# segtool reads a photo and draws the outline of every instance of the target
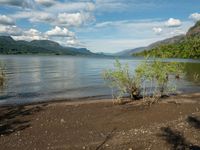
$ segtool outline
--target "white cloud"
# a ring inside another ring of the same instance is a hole
[[[58,21],[56,23],[60,25],[67,26],[79,26],[85,24],[87,21],[92,20],[93,17],[88,13],[81,13],[77,12],[79,13],[62,13],[58,14]]]
[[[21,11],[17,13],[12,15],[13,18],[20,19],[27,19],[32,22],[45,22],[50,23],[54,21],[56,17],[53,14],[41,11],[36,11],[32,10],[30,11]]]
[[[47,8],[44,9],[45,12],[49,12],[53,13],[60,12],[60,13],[64,12],[68,12],[72,13],[77,12],[91,12],[95,10],[95,4],[91,2],[64,2],[66,3],[57,2],[56,4],[51,7]]]
[[[127,1],[121,0],[95,0],[96,10],[99,12],[117,12],[132,11],[145,10],[151,8],[156,8],[160,7],[160,5],[159,3],[155,3],[155,1],[145,0],[125,0]]]
[[[30,13],[29,21],[30,20],[32,22],[46,22],[50,23],[54,21],[55,16],[52,15],[52,14],[44,12],[32,12],[34,13]]]
[[[5,15],[0,15],[0,24],[5,25],[14,25],[15,24],[13,19]]]
[[[22,34],[23,30],[22,32],[22,29],[21,29],[16,26],[8,26],[0,25],[0,34],[3,35],[9,35],[7,36],[13,35],[17,36]]]
[[[48,36],[63,37],[71,37],[75,36],[75,34],[67,29],[68,28],[63,28],[63,29],[57,26],[51,30],[47,31],[45,34]]]
[[[117,10],[119,11],[128,10],[128,5],[129,7],[128,3],[124,3],[123,1],[113,0],[96,0],[96,6],[98,11],[106,11],[104,12],[109,11],[107,12],[111,11],[115,11]]]
[[[179,19],[169,18],[167,22],[166,21],[166,26],[171,27],[176,27],[181,26],[182,23],[181,22]]]
[[[65,44],[64,42],[63,45],[68,46],[78,47],[83,46],[76,38],[71,38],[73,39],[68,39]]]
[[[158,27],[154,27],[153,30],[156,34],[159,34],[163,31],[162,28]]]
[[[27,41],[38,40],[42,40],[43,38],[37,36],[33,36],[33,37],[25,35],[15,36],[13,34],[12,38],[16,40],[22,40]]]
[[[44,6],[49,7],[57,3],[56,2],[55,0],[35,0],[35,2],[39,4]]]
[[[32,36],[37,36],[42,35],[40,34],[42,33],[37,30],[32,28],[26,31],[24,31],[24,34]]]
[[[106,22],[97,23],[95,26],[95,27],[100,28],[106,27],[114,25],[114,22],[110,21],[108,21]]]
[[[27,41],[38,40],[46,39],[47,38],[43,36],[43,34],[39,31],[35,29],[31,28],[32,29],[26,30],[20,33],[22,34],[18,35],[12,35],[12,37],[16,40],[23,40]]]
[[[175,29],[177,30],[174,30],[170,32],[169,31],[169,35],[174,36],[183,34],[187,33],[184,31],[179,29]]]
[[[190,15],[189,18],[195,21],[199,21],[200,19],[200,13],[194,13]]]
[[[5,5],[14,6],[26,8],[30,8],[34,5],[33,4],[32,0],[0,0],[0,4]]]
[[[27,10],[19,11],[11,16],[16,19],[27,19],[31,22],[33,23],[36,22],[44,22],[49,24],[53,26],[72,27],[80,27],[80,26],[88,24],[94,21],[95,19],[92,12],[90,12],[94,10],[94,5],[93,3],[85,2],[73,2],[69,3],[69,2],[62,3],[57,1],[55,4],[50,7],[43,7],[40,9]],[[40,1],[42,0],[38,0],[36,1]]]

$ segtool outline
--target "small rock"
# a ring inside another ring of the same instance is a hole
[[[83,145],[82,149],[86,149],[85,145],[84,147]]]
[[[134,150],[131,148],[127,149],[130,150]]]
[[[105,144],[106,147],[109,147],[109,144]]]
[[[60,120],[61,123],[65,123],[65,120],[63,119]]]

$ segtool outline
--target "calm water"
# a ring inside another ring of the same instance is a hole
[[[49,100],[72,99],[88,97],[110,97],[111,91],[104,82],[102,78],[102,71],[108,68],[112,68],[113,66],[114,59],[102,58],[71,57],[67,56],[0,56],[0,61],[5,67],[7,75],[7,82],[5,87],[1,90],[0,97],[0,104],[21,103],[25,103],[43,101]],[[200,61],[187,60],[175,59],[179,62],[184,63],[185,67],[186,74],[184,79],[177,84],[179,91],[186,92],[195,92],[200,91],[200,80],[194,81],[193,74],[196,73],[200,73]],[[133,69],[143,60],[141,59],[124,59],[119,61],[123,63],[128,63]],[[171,59],[166,61],[172,61]]]

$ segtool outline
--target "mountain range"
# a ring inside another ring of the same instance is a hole
[[[0,36],[0,54],[37,54],[46,55],[44,54],[53,55],[90,55],[97,56],[101,54],[97,54],[93,53],[92,52],[85,48],[63,47],[58,43],[53,41],[47,40],[37,40],[29,41],[31,42],[21,40],[17,41],[12,38],[13,37],[7,36]]]
[[[142,52],[145,50],[150,50],[160,45],[168,44],[172,44],[180,41],[183,40],[185,35],[179,35],[177,36],[176,36],[169,38],[159,41],[153,43],[145,47],[139,47],[132,49],[124,50],[116,53],[113,55],[120,56],[132,56],[134,54]]]
[[[200,58],[200,21],[199,21],[192,27],[191,27],[185,35],[180,35],[176,36],[163,40],[156,42],[151,44],[146,47],[140,47],[128,50],[120,51],[122,52],[115,53],[115,55],[120,56],[143,56],[148,55],[158,57],[171,57],[190,58]],[[170,55],[165,55],[167,53]],[[177,54],[180,53],[182,54]]]

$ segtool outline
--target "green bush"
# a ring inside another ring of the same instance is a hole
[[[0,87],[4,87],[3,86],[5,83],[5,73],[3,68],[1,66],[0,68]]]
[[[130,73],[128,65],[122,66],[120,62],[117,59],[116,62],[114,64],[115,69],[113,70],[107,70],[103,73],[104,79],[108,81],[110,87],[114,87],[118,89],[119,91],[119,93],[117,97],[119,99],[125,94],[129,94],[130,98],[133,100],[138,98],[140,94],[140,80],[136,78],[136,76]]]
[[[183,67],[179,64],[181,63],[171,62],[163,62],[159,60],[155,59],[153,61],[149,61],[147,58],[144,63],[140,64],[136,69],[136,75],[140,78],[143,89],[143,96],[145,96],[146,87],[147,83],[149,83],[150,93],[152,93],[154,97],[161,97],[175,91],[176,89],[176,85],[174,81],[180,77],[183,72]]]
[[[150,92],[153,96],[154,97],[159,98],[170,93],[171,92],[176,90],[174,80],[180,77],[180,76],[183,72],[182,71],[182,67],[179,63],[171,62],[165,62],[165,63],[159,60],[155,59],[151,61],[147,59],[144,62],[138,65],[135,71],[135,73],[131,74],[128,65],[122,66],[120,62],[117,59],[114,65],[114,70],[106,70],[103,75],[104,75],[104,79],[108,81],[109,86],[117,88],[119,91],[118,97],[116,98],[120,99],[125,95],[123,94],[128,94],[132,100],[138,99],[141,95],[144,97],[148,97]],[[146,93],[146,90],[148,84],[149,89],[150,89],[148,93]]]

